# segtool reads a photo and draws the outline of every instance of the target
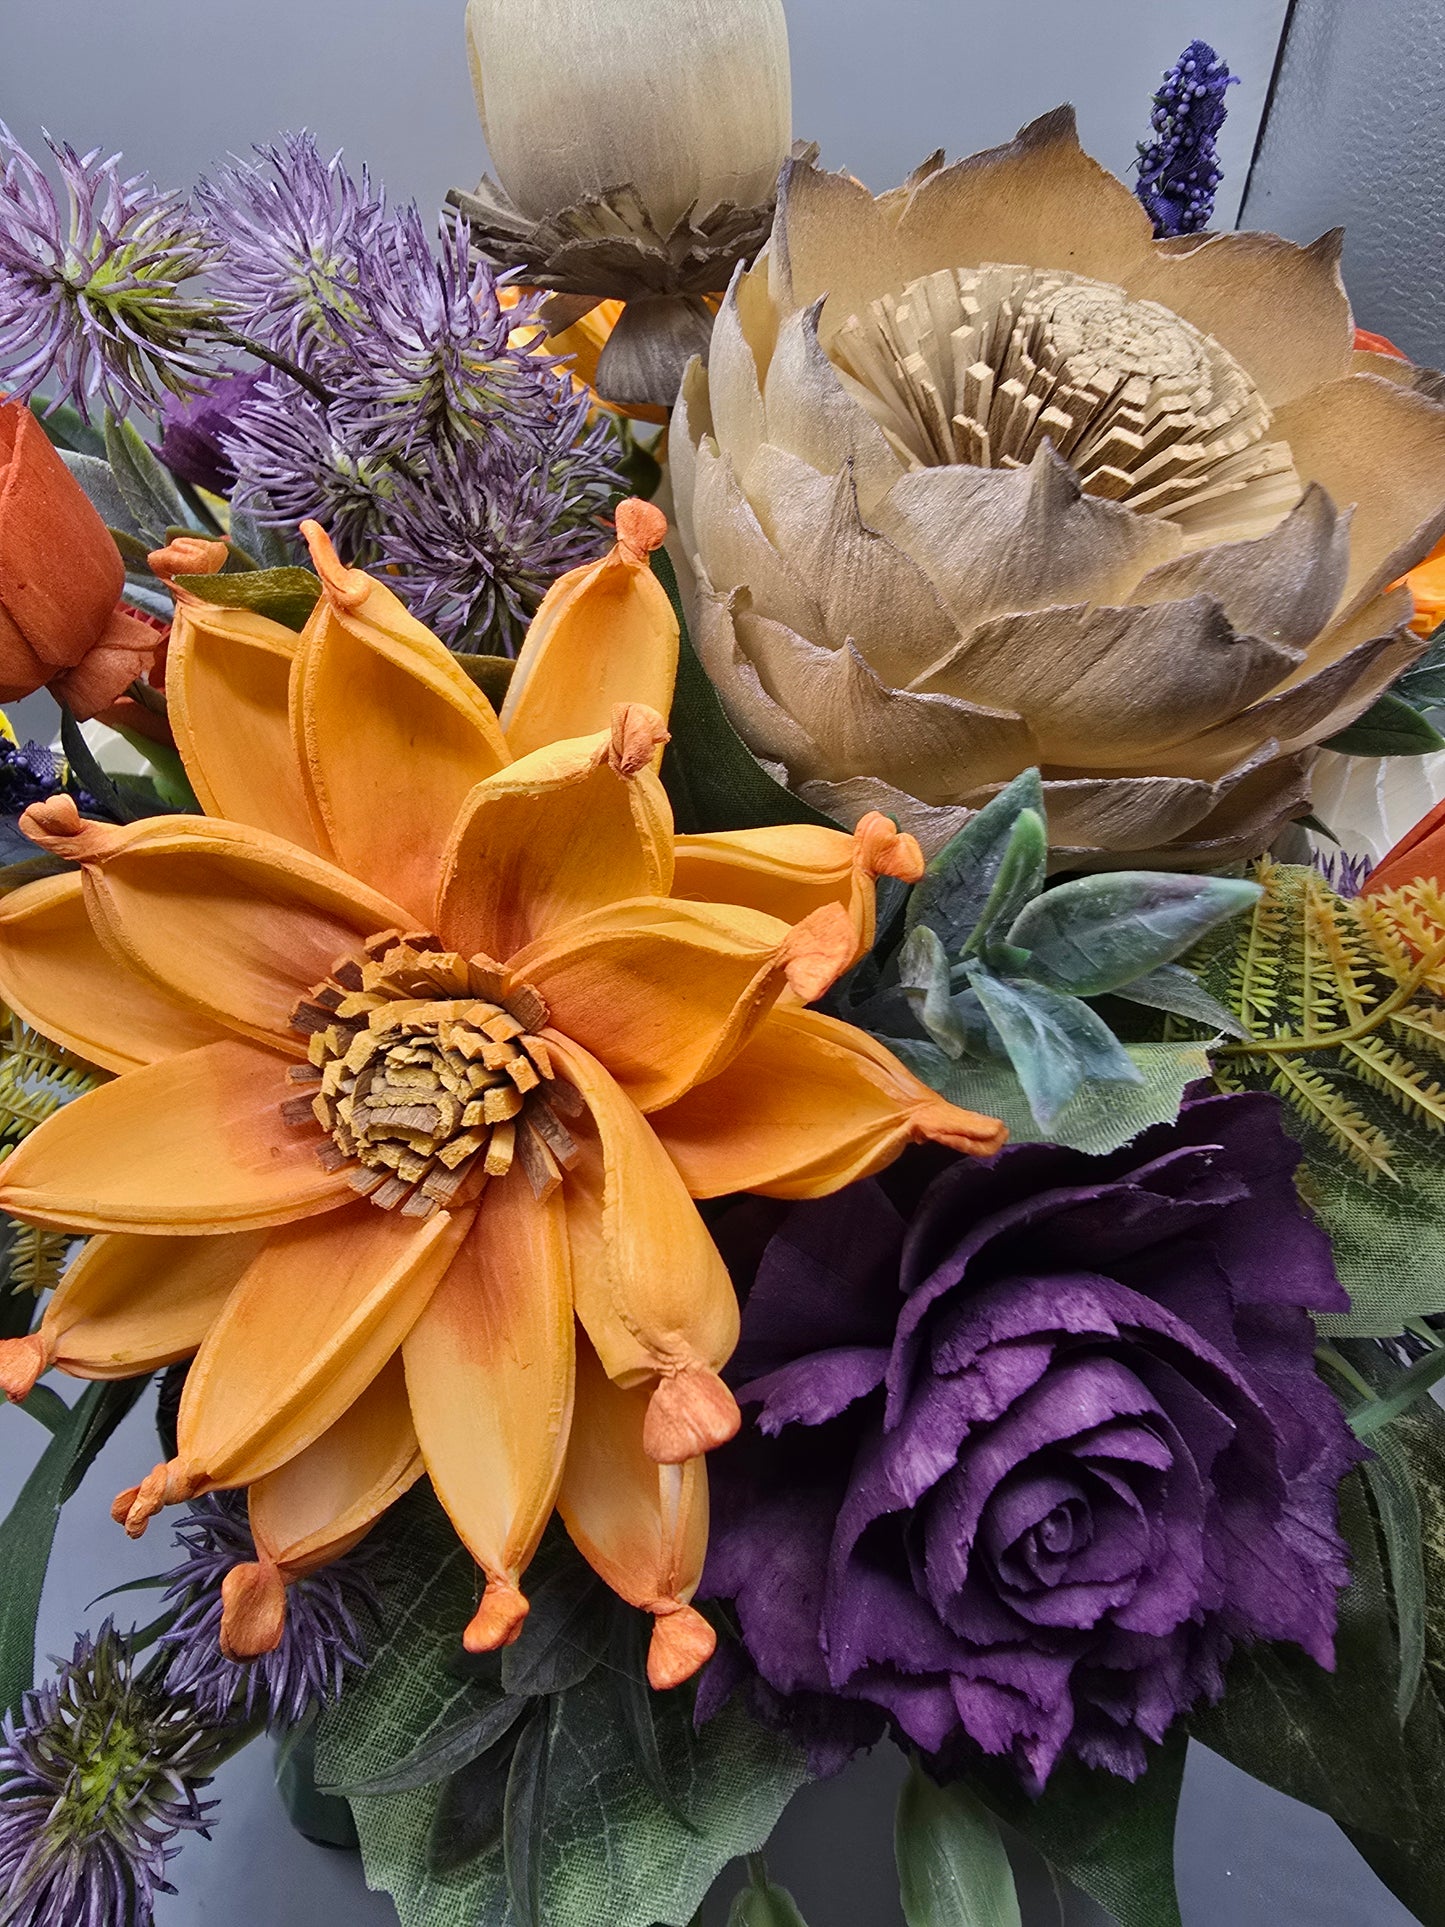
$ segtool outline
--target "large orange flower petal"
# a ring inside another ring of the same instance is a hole
[[[203,1237],[108,1235],[92,1238],[68,1269],[34,1333],[0,1343],[0,1385],[11,1398],[24,1399],[42,1372],[54,1366],[76,1377],[97,1380],[125,1378],[151,1372],[190,1356],[200,1345],[232,1289],[257,1254],[267,1234],[262,1232]]]
[[[318,850],[289,720],[288,689],[299,638],[294,632],[251,611],[221,607],[195,599],[178,599],[166,659],[166,691],[169,722],[194,792],[207,815],[239,822],[281,837],[303,849]]]
[[[570,1266],[563,1193],[536,1200],[520,1166],[488,1187],[467,1241],[404,1343],[404,1359],[416,1430],[436,1492],[462,1539],[487,1577],[486,1594],[464,1642],[473,1651],[491,1650],[517,1637],[528,1608],[518,1586],[554,1507],[572,1411],[574,1336]]]
[[[884,1047],[859,1029],[813,1011],[791,1008],[774,1011],[746,1047],[721,1074],[649,1120],[694,1197],[713,1197],[744,1190],[785,1198],[821,1197],[887,1166],[906,1144],[931,1139],[970,1154],[989,1155],[1001,1148],[1006,1135],[1001,1123],[950,1105],[911,1074]]]
[[[691,1677],[711,1655],[716,1642],[711,1626],[689,1605],[700,1579],[707,1545],[708,1495],[705,1465],[700,1458],[683,1465],[657,1465],[643,1447],[649,1407],[645,1389],[623,1389],[611,1381],[587,1343],[578,1347],[575,1415],[558,1504],[570,1537],[594,1569],[619,1597],[657,1616],[647,1663],[650,1682],[657,1690],[672,1687]]]
[[[258,1559],[232,1568],[223,1581],[222,1651],[231,1659],[251,1659],[276,1648],[284,1632],[286,1586],[334,1560],[354,1546],[386,1510],[422,1475],[423,1465],[411,1421],[400,1357],[394,1357],[347,1411],[314,1442],[281,1467],[250,1484],[249,1517]]]
[[[447,838],[459,809],[475,785],[511,760],[496,718],[487,701],[446,648],[410,615],[392,592],[362,572],[343,569],[319,527],[303,524],[325,592],[301,641],[293,690],[292,720],[314,821],[323,845],[342,867],[405,905],[412,920],[431,926]]]
[[[612,754],[613,732],[548,745],[517,761],[479,785],[462,809],[446,859],[437,926],[448,946],[464,955],[480,952],[502,960],[556,926],[596,908],[639,896],[666,896],[672,884],[672,818],[665,791],[650,766],[626,773]]]
[[[400,907],[316,857],[248,826],[191,817],[159,817],[120,827],[74,821],[46,804],[26,813],[27,830],[38,816],[47,846],[70,851],[82,863],[86,909],[102,940],[141,976],[197,1014],[240,1034],[295,1052],[302,1048],[289,1023],[297,1001],[326,976],[339,954],[355,955],[368,937],[408,922]]]
[[[211,1044],[136,1070],[69,1103],[35,1130],[0,1166],[0,1209],[36,1222],[70,1230],[219,1233],[285,1224],[332,1208],[355,1195],[342,1173],[328,1173],[316,1159],[320,1131],[285,1127],[279,1111],[287,1091],[276,1053],[240,1040]]]
[[[666,537],[666,520],[652,504],[631,500],[620,505],[616,515],[617,545],[601,561],[565,574],[548,593],[530,627],[500,717],[511,752],[519,758],[551,742],[608,729],[617,704],[644,704],[666,717],[670,711],[677,668],[680,629],[672,607],[647,558]]]
[[[649,1410],[648,1451],[659,1461],[682,1462],[731,1437],[738,1427],[737,1406],[716,1374],[736,1345],[740,1316],[729,1275],[681,1180],[645,1118],[598,1061],[573,1042],[549,1032],[546,1041],[587,1104],[591,1122],[578,1121],[579,1159],[561,1187],[566,1207],[576,1311],[609,1375],[625,1385],[658,1379]]]
[[[810,923],[792,927],[750,909],[644,898],[607,906],[551,931],[509,959],[514,980],[533,984],[547,1002],[555,1026],[599,1058],[643,1112],[665,1106],[730,1060],[796,974],[795,964],[811,965]],[[834,953],[829,980],[851,960],[854,937],[844,912],[829,905],[836,926],[818,911]]]
[[[0,998],[41,1033],[108,1071],[126,1071],[227,1037],[225,1028],[180,1004],[116,959],[97,938],[84,905],[81,875],[73,872],[31,883],[0,900]]]

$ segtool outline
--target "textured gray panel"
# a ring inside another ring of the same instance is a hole
[[[1341,223],[1346,229],[1345,272],[1359,324],[1386,334],[1417,359],[1439,367],[1445,360],[1445,194],[1441,190],[1441,144],[1445,115],[1445,6],[1441,0],[1297,0],[1276,96],[1241,223],[1303,241]]]

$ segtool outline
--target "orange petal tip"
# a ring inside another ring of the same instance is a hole
[[[529,1611],[529,1603],[517,1587],[507,1579],[491,1578],[488,1582],[479,1608],[464,1632],[463,1644],[466,1651],[475,1654],[491,1652],[512,1644],[519,1636]]]
[[[308,548],[312,562],[327,597],[335,606],[348,610],[358,607],[370,593],[371,583],[363,572],[349,568],[342,563],[329,536],[318,522],[309,519],[301,521],[299,528]]]
[[[654,709],[642,703],[619,703],[613,710],[607,760],[615,773],[625,778],[634,776],[651,762],[656,750],[671,739],[665,719]]]
[[[966,1155],[989,1157],[1002,1149],[1008,1138],[1008,1128],[999,1120],[957,1107],[938,1097],[919,1104],[913,1115],[913,1132],[915,1141],[931,1140]]]
[[[650,1399],[644,1421],[643,1444],[647,1456],[658,1464],[684,1464],[727,1442],[738,1432],[742,1418],[735,1397],[717,1374],[701,1366],[689,1366],[661,1378]]]
[[[182,536],[149,553],[147,560],[153,573],[168,582],[180,574],[205,575],[216,574],[224,568],[230,553],[228,541],[189,536]]]
[[[820,998],[854,962],[858,948],[858,937],[851,918],[840,903],[823,904],[792,927],[778,954],[789,987],[804,1004]]]
[[[50,1348],[42,1331],[0,1342],[0,1389],[12,1402],[19,1403],[29,1397],[39,1379],[51,1362]]]
[[[647,1661],[648,1680],[654,1690],[666,1691],[685,1683],[713,1656],[717,1642],[716,1632],[709,1622],[692,1606],[675,1606],[661,1611],[655,1620]]]
[[[119,1495],[112,1507],[112,1517],[123,1523],[128,1537],[138,1538],[143,1535],[151,1519],[167,1506],[185,1501],[195,1496],[204,1482],[200,1474],[186,1461],[178,1459],[156,1466],[139,1486]],[[128,1499],[129,1505],[121,1509]]]
[[[82,817],[72,796],[62,793],[29,806],[20,816],[19,826],[23,834],[41,849],[70,861],[81,862],[102,859],[124,843],[124,830],[119,826],[93,822]]]
[[[666,538],[668,525],[665,515],[652,503],[639,498],[629,498],[618,506],[615,517],[615,528],[618,548],[635,561],[644,562],[649,555],[662,546]]]
[[[857,862],[871,877],[889,876],[911,884],[918,882],[923,875],[926,865],[921,847],[912,835],[899,832],[892,820],[875,810],[862,817],[854,829]]]
[[[246,1563],[231,1568],[224,1577],[221,1590],[223,1608],[219,1639],[222,1656],[231,1661],[250,1661],[277,1649],[285,1631],[286,1587],[276,1566],[269,1563]]]

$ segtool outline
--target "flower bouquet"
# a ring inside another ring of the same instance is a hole
[[[1422,1924],[1445,1922],[1445,1420],[1428,1391],[1445,1372],[1445,745],[1443,382],[1353,323],[1337,244],[1208,232],[1229,73],[1199,41],[1164,79],[1132,189],[1083,153],[1066,108],[952,166],[937,154],[881,198],[791,142],[787,47],[778,1],[471,0],[466,28],[497,181],[454,194],[440,228],[298,134],[175,194],[58,142],[44,168],[5,133],[0,225],[0,687],[9,702],[49,689],[59,732],[0,746],[0,1386],[49,1439],[0,1534],[0,1924],[143,1927],[219,1762],[269,1732],[297,1824],[361,1855],[407,1927],[680,1927],[744,1853],[734,1927],[800,1923],[760,1854],[793,1791],[881,1743],[910,1756],[896,1827],[900,1901],[910,1927],[1021,1919],[1007,1848],[1024,1840],[1127,1927],[1177,1927],[1172,1836],[1188,1737],[1331,1816]],[[36,1678],[35,1616],[58,1513],[123,1420],[145,1404],[158,1434],[113,1505],[117,1533],[176,1536],[146,1613],[119,1610]]]

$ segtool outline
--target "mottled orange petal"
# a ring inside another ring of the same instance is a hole
[[[495,714],[448,649],[410,615],[390,589],[359,571],[342,569],[319,527],[303,524],[325,592],[301,640],[292,692],[292,723],[316,832],[339,865],[405,906],[411,921],[432,927],[446,841],[455,817],[474,786],[511,760]]]
[[[624,777],[609,760],[610,733],[552,744],[517,761],[476,787],[462,809],[446,859],[437,927],[447,945],[465,956],[479,952],[504,960],[535,938],[585,912],[628,898],[667,895],[672,880],[671,810],[659,779],[648,766]]]
[[[608,1586],[624,1600],[657,1616],[647,1670],[653,1687],[664,1689],[684,1682],[711,1656],[716,1639],[705,1619],[688,1605],[699,1583],[707,1546],[708,1498],[705,1462],[661,1466],[650,1460],[642,1444],[648,1404],[644,1388],[626,1390],[612,1383],[588,1344],[578,1346],[576,1406],[558,1505],[571,1539]]]
[[[469,1650],[487,1650],[517,1635],[527,1608],[518,1586],[554,1507],[572,1410],[574,1335],[570,1262],[562,1189],[538,1201],[520,1166],[487,1187],[470,1234],[403,1346],[415,1428],[435,1491],[489,1584],[479,1619],[467,1632]]]
[[[992,1155],[1006,1140],[1002,1124],[953,1106],[926,1087],[875,1040],[857,1028],[810,1010],[776,1009],[724,1071],[649,1120],[694,1197],[711,1197],[746,1190],[787,1199],[823,1196],[887,1166],[907,1143],[931,1139],[972,1155]]]
[[[0,995],[9,1007],[49,1038],[109,1071],[126,1071],[227,1037],[225,1028],[180,1004],[117,959],[97,938],[84,905],[81,873],[76,871],[34,882],[0,899]]]
[[[315,1157],[321,1131],[289,1129],[281,1120],[280,1105],[287,1093],[282,1063],[271,1050],[238,1040],[211,1044],[132,1072],[75,1100],[40,1125],[0,1166],[0,1209],[35,1222],[81,1231],[224,1233],[279,1225],[327,1211],[355,1195],[341,1173],[327,1173]]]
[[[189,599],[178,601],[166,659],[167,717],[194,791],[207,815],[238,822],[275,834],[302,849],[319,851],[289,720],[288,689],[299,638],[294,632],[255,613]]]
[[[651,570],[649,557],[666,536],[666,518],[650,504],[631,500],[617,510],[617,545],[600,561],[565,574],[549,591],[530,627],[500,717],[512,754],[521,757],[551,742],[585,735],[609,727],[615,706],[628,703],[644,704],[666,717],[670,711],[677,669],[679,625],[663,587]]]

